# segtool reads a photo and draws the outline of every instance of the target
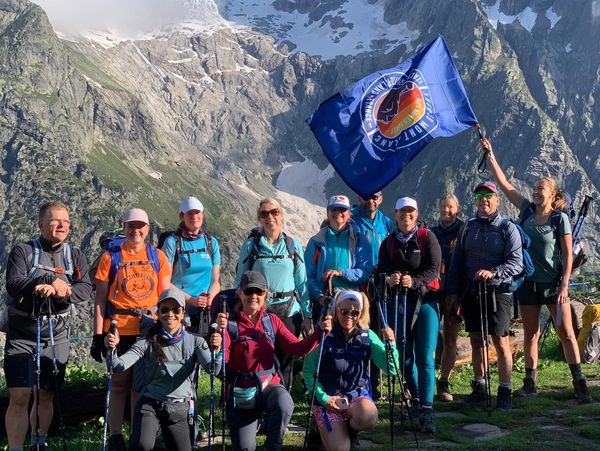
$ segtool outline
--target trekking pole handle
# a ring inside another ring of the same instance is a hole
[[[113,319],[114,320],[111,320],[109,329],[109,333],[114,334],[118,331],[117,330],[118,321]]]
[[[220,298],[221,313],[227,313],[227,296],[225,295],[221,295]]]

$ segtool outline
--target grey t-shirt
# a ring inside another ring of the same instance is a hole
[[[183,340],[173,345],[162,346],[166,357],[166,362],[159,362],[156,355],[151,348],[152,344],[145,339],[139,339],[125,354],[113,360],[113,369],[117,372],[122,372],[135,364],[138,360],[143,359],[145,364],[144,369],[145,383],[144,394],[149,397],[163,401],[170,400],[177,400],[190,398],[193,394],[192,379],[196,365],[200,364],[208,373],[210,369],[211,355],[207,342],[199,336],[191,335],[194,340],[194,351],[189,359],[184,359]],[[218,371],[221,366],[221,357],[218,353],[214,368]]]
[[[531,214],[525,221],[522,226],[523,230],[529,236],[531,243],[528,250],[533,262],[535,269],[534,274],[526,279],[533,281],[544,283],[558,283],[562,275],[562,267],[559,255],[560,247],[560,243],[556,242],[555,234],[552,228],[550,216],[546,223],[539,225],[535,223],[535,214]],[[562,212],[558,230],[558,236],[561,237],[572,234],[570,223],[566,214]],[[522,216],[532,202],[525,200],[520,210],[520,216]]]

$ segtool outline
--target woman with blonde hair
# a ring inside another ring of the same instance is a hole
[[[284,210],[277,200],[268,197],[260,201],[257,210],[257,216],[260,226],[254,229],[241,246],[234,286],[238,288],[243,272],[250,270],[257,271],[263,275],[267,282],[269,296],[266,301],[266,311],[275,314],[297,338],[303,329],[308,337],[313,330],[307,283],[307,276],[302,245],[283,231]],[[277,355],[284,378],[284,386],[289,389],[292,383],[293,357],[278,347]]]
[[[456,361],[457,349],[457,341],[462,321],[459,315],[459,306],[451,304],[445,300],[444,284],[446,275],[450,265],[453,252],[464,223],[459,217],[460,209],[460,202],[456,195],[449,193],[442,196],[439,201],[439,215],[438,224],[431,229],[435,235],[441,248],[442,262],[440,267],[441,289],[439,295],[441,311],[443,318],[443,344],[440,362],[440,377],[437,382],[437,400],[444,402],[453,402],[453,396],[450,391],[449,377]]]
[[[540,314],[542,306],[546,305],[551,315],[563,348],[564,355],[571,371],[576,398],[582,403],[588,403],[592,401],[581,367],[579,350],[572,324],[568,289],[573,260],[571,226],[567,215],[561,211],[566,205],[565,196],[559,189],[555,180],[548,177],[541,177],[535,182],[530,200],[520,193],[516,189],[507,179],[494,155],[490,140],[483,138],[481,144],[497,183],[511,203],[520,209],[520,225],[532,241],[528,250],[535,268],[533,275],[526,278],[518,291],[520,308],[524,331],[525,375],[523,387],[514,394],[518,396],[529,396],[537,394],[536,383],[538,358],[538,343],[540,335]]]
[[[369,330],[369,300],[365,294],[354,290],[342,290],[335,296],[333,315],[333,329],[325,340],[320,365],[319,378],[316,383],[315,396],[316,404],[312,406],[314,417],[325,449],[349,450],[354,440],[356,444],[357,432],[374,428],[378,420],[378,412],[370,393],[368,364],[370,359],[382,370],[395,376],[398,365],[398,353],[396,347],[392,345],[393,355],[386,356],[386,348],[375,332]],[[315,383],[314,374],[320,352],[316,349],[304,359],[304,376],[310,391]],[[382,329],[382,334],[385,340],[395,341],[393,332],[390,328]]]

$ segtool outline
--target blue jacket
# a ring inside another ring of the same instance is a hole
[[[496,271],[496,277],[488,282],[492,285],[497,286],[504,284],[510,284],[512,277],[520,274],[523,270],[522,242],[519,233],[515,225],[508,221],[504,231],[501,225],[503,218],[497,214],[489,218],[471,218],[463,228],[453,254],[445,288],[448,294],[457,294],[463,289],[469,286],[473,280],[476,272],[481,269],[492,270]]]
[[[363,234],[356,230],[354,226],[350,222],[349,226],[349,241],[350,269],[343,269],[343,278],[357,289],[360,284],[367,282],[372,269],[371,247]],[[309,241],[305,253],[305,261],[310,299],[315,303],[323,293],[324,287],[322,276],[325,271],[325,265],[327,249],[326,246],[326,234],[328,227],[324,227],[314,236]]]
[[[386,216],[379,210],[376,213],[375,217],[372,221],[368,216],[364,215],[360,206],[355,206],[351,211],[352,214],[351,219],[356,225],[356,229],[364,234],[371,247],[373,267],[377,265],[380,246],[383,241],[394,229],[394,222],[390,218]]]

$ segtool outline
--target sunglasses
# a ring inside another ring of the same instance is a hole
[[[279,209],[275,208],[276,209],[268,210],[263,210],[259,211],[259,218],[264,219],[268,218],[269,216],[273,216],[274,218],[278,217],[281,213]]]
[[[182,310],[182,307],[180,306],[171,307],[167,306],[161,306],[160,309],[160,313],[163,315],[165,315],[169,313],[169,312],[173,312],[176,315],[180,314]]]
[[[476,200],[486,199],[490,199],[495,196],[495,193],[487,192],[489,193],[477,193],[473,195],[473,198]]]
[[[344,213],[349,210],[348,209],[340,207],[331,207],[328,209],[330,212],[337,213]]]
[[[340,312],[342,316],[351,316],[352,318],[356,318],[360,315],[360,311],[358,310],[344,309],[340,309]]]
[[[247,289],[243,290],[244,295],[248,296],[252,296],[254,294],[261,296],[265,294],[265,291],[261,289],[257,288],[245,288]]]
[[[369,200],[378,200],[380,197],[380,195],[372,195],[370,196],[369,196],[363,199],[366,201]]]

